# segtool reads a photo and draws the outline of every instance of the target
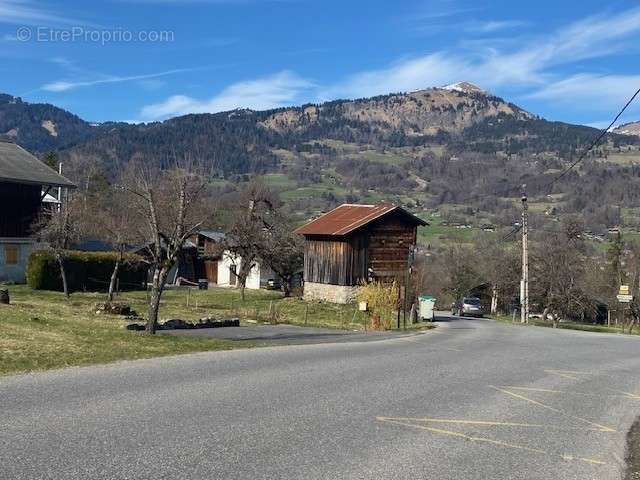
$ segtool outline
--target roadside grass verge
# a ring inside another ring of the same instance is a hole
[[[572,322],[562,322],[557,325],[557,329],[563,329],[584,331],[602,333],[607,333],[628,334],[627,331],[623,332],[621,327],[592,324],[584,324]],[[517,325],[521,325],[519,316],[516,317],[515,323],[512,316],[500,315],[493,315],[487,317],[500,322]],[[528,326],[531,325],[540,327],[553,328],[553,324],[550,322],[546,322],[540,319],[530,319]],[[635,335],[640,335],[640,328],[636,327],[631,334]]]
[[[142,333],[128,331],[123,328],[131,322],[120,316],[96,313],[94,304],[105,301],[105,294],[79,292],[73,293],[67,301],[61,292],[35,291],[24,285],[10,286],[11,306],[0,305],[0,375],[37,370],[113,362],[119,360],[148,358],[175,354],[253,346],[250,342],[244,342],[187,336],[161,335],[149,336]],[[178,319],[196,321],[203,317],[239,318],[243,324],[270,322],[269,310],[274,311],[277,322],[297,325],[354,330],[363,330],[369,321],[368,314],[357,311],[356,305],[340,305],[323,302],[305,302],[299,298],[283,298],[279,291],[246,291],[246,300],[241,302],[239,290],[216,288],[211,290],[173,289],[164,292],[160,312],[160,320]],[[146,316],[146,291],[123,292],[117,297],[117,301],[126,301],[142,317]]]
[[[69,301],[59,292],[34,291],[25,286],[10,286],[11,306],[0,305],[0,375],[37,370],[113,362],[119,360],[144,358],[211,350],[222,350],[251,344],[223,340],[160,335],[150,336],[135,332],[126,331],[124,327],[128,322],[121,317],[95,313],[93,307],[96,302],[103,301],[104,296],[92,293],[74,293]]]

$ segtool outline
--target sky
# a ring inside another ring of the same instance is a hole
[[[0,0],[0,91],[21,97],[28,102],[48,102],[68,110],[89,121],[152,122],[189,113],[216,112],[240,108],[260,110],[336,99],[355,98],[441,86],[465,79],[544,118],[598,126],[606,125],[640,85],[640,5],[637,1],[541,0],[534,2],[495,0],[129,0],[60,1]],[[640,120],[639,99],[621,121]]]

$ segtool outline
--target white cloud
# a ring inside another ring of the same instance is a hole
[[[238,108],[248,108],[256,110],[261,110],[289,106],[302,101],[301,94],[314,87],[313,83],[289,71],[283,71],[276,74],[254,80],[243,81],[230,85],[213,97],[208,99],[197,99],[183,95],[175,95],[162,102],[146,106],[141,110],[140,117],[145,121],[162,119],[172,116],[182,115],[190,113],[212,113],[232,110]]]
[[[522,21],[516,20],[505,20],[499,21],[493,20],[484,22],[471,24],[468,26],[468,30],[473,32],[488,33],[493,33],[498,31],[512,29],[525,26],[527,23]]]
[[[141,75],[123,76],[108,76],[99,79],[84,81],[77,81],[61,80],[48,83],[39,88],[43,90],[51,92],[63,92],[79,88],[99,85],[152,79],[169,75],[190,71],[190,69],[175,69],[162,72]]]
[[[409,91],[432,86],[438,86],[468,77],[471,73],[470,69],[471,65],[464,58],[453,56],[449,56],[443,53],[437,53],[416,58],[403,60],[385,69],[362,72],[350,77],[345,81],[321,91],[319,97],[322,101],[339,97],[354,98],[371,96],[393,92]]]
[[[609,111],[612,105],[618,105],[622,107],[640,86],[640,75],[608,75],[586,74],[576,74],[564,79],[553,82],[525,97],[555,102],[562,104],[577,105],[584,109],[595,111]],[[634,108],[638,110],[639,106]]]
[[[59,15],[43,9],[35,5],[34,2],[27,0],[0,0],[0,23],[33,25],[50,24],[61,24],[78,23],[78,21],[68,18]]]
[[[637,75],[620,76],[585,73],[564,78],[560,71],[570,69],[576,62],[610,55],[621,51],[628,53],[627,41],[640,32],[640,8],[634,8],[614,15],[589,17],[544,36],[519,38],[520,44],[494,42],[493,48],[486,42],[472,49],[460,48],[402,59],[386,67],[353,74],[331,85],[317,86],[288,70],[266,77],[233,84],[211,98],[199,99],[184,95],[175,95],[161,102],[144,107],[139,116],[144,120],[154,120],[182,114],[225,111],[237,108],[266,109],[286,106],[307,101],[323,101],[338,98],[358,98],[393,92],[410,91],[466,80],[473,82],[484,88],[505,87],[530,97],[548,101],[581,102],[588,108],[611,109],[611,105],[619,105],[628,99],[630,87],[640,81]],[[515,27],[520,24],[516,20],[475,25],[488,31]],[[449,16],[450,12],[441,12],[430,16]]]
[[[553,67],[571,64],[582,60],[610,55],[626,48],[624,41],[640,31],[640,8],[636,8],[608,17],[602,16],[590,17],[565,27],[548,36],[528,38],[525,46],[506,48],[484,48],[478,51],[444,51],[402,60],[386,68],[358,73],[322,92],[320,97],[324,99],[344,96],[350,98],[400,91],[406,91],[440,85],[460,80],[469,80],[487,88],[506,86],[518,88],[540,87],[556,80],[558,76]],[[498,25],[488,27],[497,29]]]

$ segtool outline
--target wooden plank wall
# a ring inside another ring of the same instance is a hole
[[[357,285],[360,280],[366,278],[367,272],[367,258],[366,237],[359,235],[342,240],[329,237],[307,237],[305,244],[304,267],[304,275],[305,281],[337,285]]]
[[[397,278],[403,284],[408,266],[408,257],[411,245],[415,244],[417,230],[416,226],[404,222],[399,218],[386,218],[382,221],[372,224],[369,230],[369,266],[373,271],[373,277],[381,279]]]
[[[32,224],[36,220],[41,208],[41,186],[26,185],[10,183],[0,182],[0,237],[27,237],[31,235],[32,231]]]

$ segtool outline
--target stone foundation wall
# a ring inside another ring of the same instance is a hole
[[[343,304],[355,302],[359,286],[344,286],[309,282],[305,282],[304,287],[304,300],[322,300],[334,303]]]

